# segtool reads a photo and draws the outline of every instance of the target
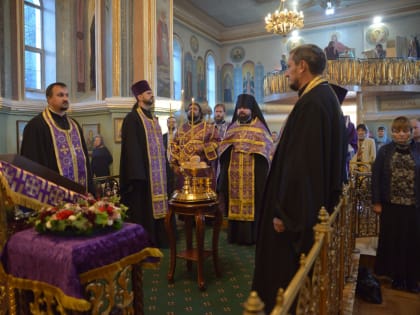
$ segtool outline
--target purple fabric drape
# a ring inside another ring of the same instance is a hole
[[[87,271],[116,262],[127,256],[137,253],[146,248],[152,246],[147,233],[141,225],[125,223],[122,229],[114,232],[91,237],[67,237],[39,234],[32,228],[14,234],[7,243],[2,254],[1,258],[5,271],[15,277],[41,281],[60,288],[67,295],[79,298],[84,298],[82,285],[79,280],[79,275]]]

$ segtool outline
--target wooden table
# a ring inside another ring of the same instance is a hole
[[[187,270],[191,271],[193,261],[197,262],[198,270],[198,285],[200,290],[206,290],[205,281],[203,277],[203,263],[205,258],[212,256],[216,275],[218,278],[221,274],[218,262],[218,242],[220,229],[222,222],[222,214],[219,209],[218,201],[192,202],[188,203],[180,202],[173,200],[169,200],[169,210],[165,219],[165,225],[168,233],[170,245],[170,264],[169,271],[167,276],[169,283],[173,283],[176,264],[176,258],[181,258],[187,260]],[[184,216],[185,220],[186,242],[186,250],[177,254],[176,241],[176,234],[172,223],[174,214],[179,214]],[[214,218],[213,226],[212,249],[208,250],[204,249],[205,227],[205,217]],[[193,220],[195,218],[196,247],[193,248],[192,232]]]

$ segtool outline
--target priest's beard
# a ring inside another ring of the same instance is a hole
[[[195,124],[200,122],[202,118],[202,114],[201,113],[198,115],[194,115],[193,119],[193,123]],[[188,117],[189,123],[191,123],[191,115],[186,116]]]
[[[292,82],[290,82],[289,87],[294,91],[298,91],[299,89],[298,82],[296,81]]]
[[[220,124],[224,122],[224,118],[223,117],[221,118],[215,118],[214,120],[216,124]]]
[[[252,117],[251,115],[247,115],[243,113],[241,113],[238,115],[238,119],[239,123],[244,124],[244,123],[248,123],[250,122]]]
[[[154,103],[154,98],[153,97],[148,100],[143,102],[147,105],[150,106],[152,106]]]

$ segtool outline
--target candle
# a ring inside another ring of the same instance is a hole
[[[192,98],[191,114],[191,127],[193,127],[194,121],[194,98]]]

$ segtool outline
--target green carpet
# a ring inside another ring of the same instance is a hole
[[[200,314],[209,315],[230,314],[241,315],[243,310],[242,305],[249,296],[253,273],[255,246],[244,246],[228,244],[226,230],[222,229],[219,238],[219,263],[223,274],[219,279],[215,276],[212,258],[206,258],[204,265],[204,276],[207,288],[204,292],[199,290],[197,282],[197,272],[196,263],[193,263],[192,271],[188,272],[186,268],[186,261],[182,259],[177,259],[173,284],[168,284],[167,275],[169,268],[170,253],[169,249],[162,249],[164,256],[158,270],[144,270],[144,315],[151,315],[155,314],[162,315]],[[177,242],[177,251],[185,249],[185,238],[182,222],[178,229],[179,240]],[[211,229],[206,227],[205,244],[206,249],[211,249]]]

